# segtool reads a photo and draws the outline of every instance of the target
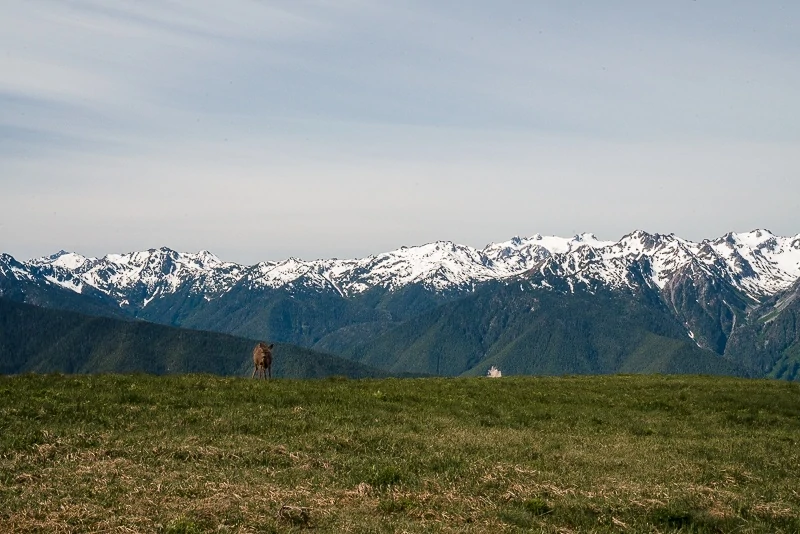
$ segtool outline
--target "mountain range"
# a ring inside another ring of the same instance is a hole
[[[278,341],[331,352],[392,371],[454,375],[483,373],[492,364],[505,373],[710,372],[797,379],[800,356],[798,321],[800,282],[800,236],[782,237],[763,229],[695,242],[675,236],[635,231],[616,241],[603,241],[588,233],[568,238],[536,235],[492,244],[480,249],[445,241],[400,249],[359,259],[287,260],[244,265],[223,261],[208,251],[181,253],[167,248],[90,258],[66,251],[26,261],[0,254],[0,297],[46,307]]]

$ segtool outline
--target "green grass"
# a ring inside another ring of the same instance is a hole
[[[160,377],[136,375],[54,376],[0,377],[0,532],[25,532],[321,532],[800,532],[800,385],[776,381],[682,376],[623,376],[483,379],[285,380],[262,381],[195,375]]]

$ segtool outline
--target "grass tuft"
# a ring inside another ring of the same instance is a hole
[[[180,517],[172,520],[166,526],[163,531],[163,534],[202,534],[208,530],[202,527],[199,523],[192,519],[184,517]]]
[[[292,525],[306,528],[311,526],[311,516],[309,508],[287,505],[282,505],[277,514],[278,519]]]
[[[542,499],[538,498],[531,498],[533,499],[528,499],[523,502],[523,508],[529,513],[535,516],[539,516],[547,514],[552,512],[552,508],[547,502]]]

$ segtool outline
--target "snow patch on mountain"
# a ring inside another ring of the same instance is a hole
[[[244,279],[250,288],[274,288],[286,287],[296,289],[332,290],[340,292],[335,283],[331,281],[325,260],[318,260],[309,262],[294,258],[290,258],[282,262],[262,262],[252,268],[243,270]]]
[[[701,269],[709,276],[719,275],[750,297],[757,300],[787,288],[800,277],[800,237],[778,237],[763,229],[742,234],[729,234],[717,239],[696,243],[672,235],[649,234],[640,230],[627,235],[615,243],[601,245],[592,249],[598,254],[588,253],[582,247],[573,245],[567,253],[554,253],[552,261],[559,265],[560,275],[585,285],[597,282],[610,287],[632,287],[636,285],[632,271],[646,262],[649,267],[650,279],[659,289],[663,289],[676,273],[685,268]]]
[[[62,250],[52,262],[52,265],[64,268],[64,269],[73,270],[79,269],[88,259],[80,254],[66,252]]]
[[[738,281],[738,285],[747,292],[763,295],[773,294],[778,291],[787,288],[800,277],[800,235],[789,238],[776,236],[767,230],[756,230],[746,233],[730,233],[710,243],[711,247],[729,267],[731,273]]]
[[[71,278],[67,280],[61,280],[51,276],[44,276],[44,278],[52,283],[73,291],[77,293],[82,293],[83,287],[84,286],[81,282]]]
[[[358,292],[356,288],[382,287],[392,290],[411,284],[419,283],[438,290],[443,290],[453,287],[464,287],[496,277],[495,273],[484,264],[484,258],[476,249],[446,241],[439,241],[417,247],[404,247],[398,250],[369,257],[364,260],[354,262],[351,269],[340,271],[349,289]]]
[[[126,302],[141,302],[144,307],[157,295],[173,293],[184,288],[201,294],[214,294],[228,287],[239,278],[240,266],[222,261],[208,251],[202,251],[196,254],[180,253],[164,247],[157,249],[121,254],[109,254],[102,258],[89,258],[76,254],[62,251],[51,256],[31,260],[25,264],[33,275],[38,276],[79,293],[87,285],[118,300],[122,306]]]

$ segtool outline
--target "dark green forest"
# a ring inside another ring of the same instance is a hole
[[[202,373],[245,376],[252,372],[252,350],[256,341],[220,333],[174,328],[141,321],[125,321],[27,305],[0,298],[0,375],[33,372],[88,373],[149,373],[153,374]],[[279,342],[274,351],[273,377],[312,378],[339,375],[355,378],[385,376],[382,371],[328,354]]]

